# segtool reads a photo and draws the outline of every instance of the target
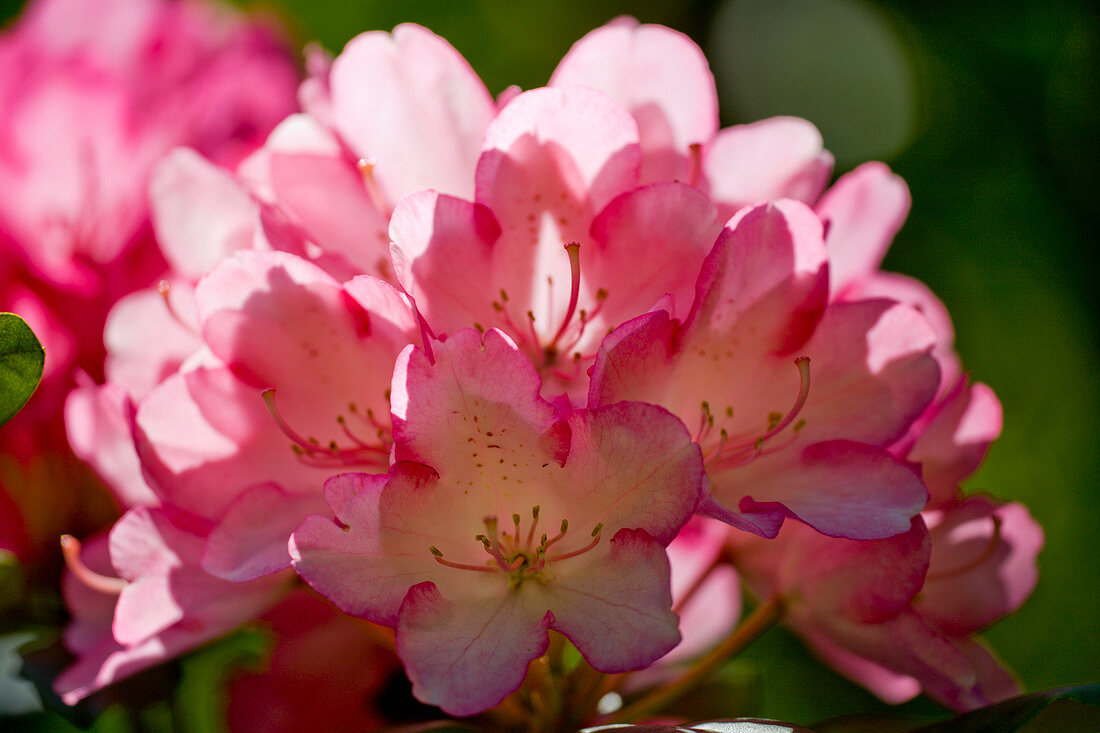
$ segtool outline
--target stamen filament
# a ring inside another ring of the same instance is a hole
[[[388,209],[382,196],[376,180],[372,172],[378,162],[373,158],[362,158],[357,161],[357,167],[359,171],[369,198],[377,211],[388,217],[391,212]]]
[[[128,585],[127,581],[121,578],[103,575],[92,570],[85,565],[80,556],[81,544],[75,537],[66,534],[61,536],[60,543],[65,563],[69,570],[85,585],[104,594],[117,595]]]
[[[575,311],[579,297],[580,283],[580,270],[579,251],[580,247],[577,242],[572,242],[564,246],[569,258],[571,273],[571,283],[570,298],[566,314],[558,330],[552,339],[550,344],[556,344],[565,332],[571,321]]]
[[[187,331],[195,336],[202,337],[195,325],[185,320],[172,303],[170,298],[171,284],[167,279],[163,279],[158,282],[156,287],[158,293],[161,297],[171,318]]]
[[[602,535],[602,524],[598,524],[592,533],[593,539],[585,546],[576,550],[559,555],[551,556],[546,557],[546,562],[556,562],[578,556],[591,550],[597,546],[601,539]]]
[[[794,361],[798,369],[800,378],[800,390],[794,404],[785,416],[772,428],[758,438],[757,445],[767,440],[781,431],[795,419],[807,400],[810,387],[810,359],[806,356],[801,356]]]

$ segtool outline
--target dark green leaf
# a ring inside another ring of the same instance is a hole
[[[274,640],[270,633],[258,628],[245,628],[220,639],[181,661],[182,675],[175,704],[180,733],[221,733],[226,730],[225,715],[227,701],[226,684],[234,671],[241,668],[256,669],[262,664]]]
[[[1100,684],[1093,684],[1060,688],[1024,695],[978,710],[963,715],[949,721],[917,729],[911,733],[989,733],[995,731],[999,733],[1011,733],[1019,730],[1048,706],[1057,701],[1068,700],[1100,707]]]
[[[41,344],[23,319],[12,313],[0,313],[0,425],[6,422],[24,405],[33,393],[41,379],[44,363],[44,351]]]

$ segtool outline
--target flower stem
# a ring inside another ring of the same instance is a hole
[[[649,714],[657,712],[678,699],[711,674],[730,658],[736,655],[780,620],[784,611],[782,599],[774,597],[756,607],[746,620],[740,625],[719,645],[698,660],[679,678],[667,686],[656,689],[616,712],[605,723],[618,723],[635,721]]]

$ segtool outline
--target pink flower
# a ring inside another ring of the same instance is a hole
[[[363,275],[342,285],[316,266],[286,253],[239,252],[206,275],[195,291],[204,349],[191,361],[152,390],[138,405],[134,423],[141,465],[161,500],[212,527],[204,568],[230,580],[246,580],[290,566],[285,541],[304,516],[325,508],[320,489],[326,478],[356,466],[382,468],[388,466],[390,439],[388,390],[394,362],[416,327],[404,298],[385,283]]]
[[[795,516],[828,535],[880,539],[905,530],[928,496],[913,470],[890,454],[886,447],[902,436],[932,398],[938,382],[938,368],[929,353],[935,341],[929,327],[915,311],[886,300],[871,300],[827,306],[827,271],[820,220],[801,203],[782,201],[743,210],[720,235],[700,274],[694,306],[682,323],[659,310],[619,326],[603,342],[592,374],[590,404],[609,404],[625,398],[663,405],[696,429],[695,438],[703,448],[712,493],[700,511],[763,536],[774,536],[785,516]]]
[[[737,537],[734,546],[735,563],[748,584],[761,594],[784,597],[790,624],[827,663],[889,702],[899,703],[923,691],[947,705],[961,710],[984,706],[1019,693],[1018,684],[981,642],[971,637],[1022,606],[1037,582],[1036,557],[1043,544],[1043,532],[1022,505],[960,495],[957,485],[977,467],[1001,427],[1000,405],[988,387],[960,382],[922,416],[911,436],[893,449],[921,462],[932,495],[927,508],[906,534],[864,543],[828,538],[792,525],[770,542]]]
[[[326,483],[326,496],[337,521],[312,516],[292,535],[291,550],[299,574],[348,613],[397,628],[397,648],[418,698],[456,715],[469,715],[494,705],[519,686],[529,661],[546,651],[550,629],[566,635],[597,670],[612,672],[640,668],[664,654],[679,641],[664,549],[690,515],[699,497],[700,457],[681,424],[659,408],[628,402],[560,417],[553,406],[539,397],[540,379],[527,358],[501,333],[464,330],[432,345],[432,356],[410,346],[401,356],[394,378],[395,463],[386,475],[347,474]]]

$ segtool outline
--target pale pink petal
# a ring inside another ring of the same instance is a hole
[[[534,206],[527,200],[516,202],[517,194],[524,199],[550,195],[572,198],[571,207],[598,211],[614,197],[636,185],[640,158],[637,127],[629,113],[604,94],[591,89],[576,87],[568,89],[541,88],[524,93],[511,102],[493,121],[486,133],[482,155],[477,166],[476,200],[491,207],[507,231],[514,217],[518,228],[529,209],[537,211],[562,204],[548,200]],[[513,218],[503,206],[515,207],[523,203]],[[558,216],[580,213],[559,207]]]
[[[389,383],[393,361],[405,340],[393,344],[387,337],[393,333],[372,333],[369,313],[320,268],[286,253],[241,253],[225,262],[201,281],[196,291],[205,341],[247,383],[262,390],[272,386],[281,416],[294,430],[323,444],[348,445],[351,440],[343,428],[359,413],[369,410],[383,421],[388,410],[385,393]],[[360,433],[359,438],[373,445],[377,442],[373,427],[359,425],[347,427]]]
[[[833,158],[823,147],[821,135],[810,122],[794,117],[776,117],[757,122],[725,128],[718,133],[703,153],[703,169],[711,198],[718,205],[720,218],[727,218],[743,206],[783,198],[790,198],[812,204],[826,187],[832,168]]]
[[[419,349],[406,348],[395,366],[391,400],[397,460],[417,461],[453,476],[455,481],[465,483],[466,474],[472,471],[471,480],[484,481],[488,478],[480,469],[493,472],[497,479],[522,458],[525,467],[511,475],[537,481],[526,472],[541,473],[537,466],[544,461],[564,462],[568,447],[568,434],[561,429],[556,410],[539,396],[541,381],[532,363],[501,333],[492,329],[483,336],[470,329],[451,334],[447,341],[433,343],[434,363]],[[509,516],[516,509],[509,509],[501,514]]]
[[[718,129],[718,106],[714,81],[703,53],[687,36],[662,26],[640,25],[633,18],[621,18],[591,32],[575,44],[558,65],[548,85],[553,87],[588,86],[606,93],[630,111],[637,122],[644,157],[641,177],[643,182],[678,179],[690,182],[692,160],[687,150],[691,144],[707,144]]]
[[[715,208],[704,195],[690,186],[670,182],[641,187],[616,198],[592,221],[591,234],[597,245],[592,253],[581,249],[582,277],[592,295],[602,289],[607,295],[598,303],[599,309],[586,327],[584,343],[573,348],[589,353],[594,350],[598,336],[628,319],[648,310],[665,295],[671,296],[676,315],[685,316],[693,300],[696,280],[704,259],[711,249],[721,229],[715,218]]]
[[[703,477],[700,451],[681,422],[662,408],[638,402],[621,402],[601,407],[572,413],[569,417],[570,453],[564,468],[561,493],[569,506],[579,508],[569,520],[585,527],[601,523],[605,532],[615,532],[620,527],[645,530],[647,536],[663,546],[668,544],[691,515],[698,501]]]
[[[66,398],[64,414],[67,437],[74,453],[93,467],[111,490],[122,507],[159,504],[159,498],[145,481],[134,445],[128,412],[132,408],[124,391],[115,384],[97,385],[89,384],[75,388]]]
[[[547,606],[553,609],[554,620],[551,627],[569,638],[592,666],[599,671],[614,673],[642,668],[664,655],[680,641],[677,616],[671,611],[672,599],[669,582],[669,563],[662,546],[644,531],[621,529],[611,540],[609,553],[582,564],[564,565],[557,571],[554,584],[545,587]]]
[[[290,439],[279,430],[256,390],[240,382],[225,367],[203,367],[169,377],[140,404],[136,416],[135,439],[142,465],[159,496],[176,506],[212,521],[220,517],[230,502],[247,487],[266,480],[276,480],[292,490],[317,489],[330,472],[307,465],[292,451]]]
[[[332,64],[330,79],[332,120],[339,133],[359,157],[375,162],[373,174],[384,199],[391,204],[411,193],[428,188],[469,198],[472,193],[473,173],[486,127],[495,111],[493,99],[467,63],[446,41],[419,26],[404,23],[391,33],[369,32],[352,39]]]
[[[1043,531],[1024,506],[1017,503],[1003,504],[984,497],[970,497],[954,508],[929,513],[928,519],[933,542],[928,578],[916,607],[927,622],[948,635],[965,636],[978,632],[1021,606],[1034,589],[1038,579],[1037,556],[1044,543]]]
[[[384,277],[392,271],[389,262],[389,240],[386,217],[372,203],[363,179],[347,160],[341,157],[318,154],[293,154],[273,152],[270,159],[271,182],[273,194],[279,205],[299,222],[311,240],[330,254],[342,256],[359,272]]]
[[[492,246],[501,233],[490,211],[484,207],[431,191],[424,191],[405,198],[397,205],[390,222],[390,237],[393,242],[392,255],[398,281],[413,299],[429,324],[441,333],[448,333],[479,324],[486,328],[503,325],[492,305],[499,296],[493,287]]]
[[[928,495],[914,468],[900,461],[883,449],[849,441],[835,440],[811,444],[793,456],[790,450],[763,456],[746,464],[725,470],[707,467],[714,499],[723,506],[721,512],[708,505],[707,514],[752,531],[757,530],[738,521],[739,513],[751,521],[756,516],[767,522],[759,527],[777,526],[784,515],[796,517],[824,534],[855,539],[875,539],[889,537],[908,530],[911,518],[923,508]]]
[[[948,389],[962,373],[959,357],[954,351],[954,329],[946,307],[925,284],[914,278],[896,273],[876,272],[850,285],[842,295],[841,300],[856,300],[885,298],[901,302],[917,310],[927,321],[935,333],[936,341],[932,354],[940,365],[941,373],[941,391]]]
[[[425,582],[411,588],[402,606],[397,633],[397,648],[413,686],[413,694],[423,702],[436,705],[453,716],[469,715],[492,707],[520,686],[530,661],[546,652],[549,641],[547,631],[554,622],[554,613],[540,611],[527,594],[503,594],[483,598],[452,601],[442,596],[434,584]]]
[[[152,218],[159,245],[174,271],[185,278],[198,279],[235,250],[251,247],[256,204],[229,172],[210,162],[190,148],[177,148],[168,154],[154,169],[150,186]]]
[[[202,557],[202,568],[214,576],[235,582],[247,581],[282,570],[291,565],[286,542],[303,518],[327,509],[320,492],[293,494],[274,483],[264,483],[247,490],[234,500],[208,537]]]
[[[827,226],[826,246],[828,251],[830,268],[830,291],[836,299],[848,285],[877,271],[894,237],[900,229],[909,211],[911,200],[908,189],[903,179],[892,173],[884,163],[869,162],[842,176],[822,197],[814,208]]]
[[[193,287],[184,280],[167,281],[169,290],[164,294],[154,289],[139,290],[117,301],[107,316],[103,337],[108,352],[104,367],[108,380],[123,388],[135,401],[140,399],[175,370],[201,346],[195,310]]]
[[[969,384],[962,377],[934,408],[930,419],[911,448],[905,455],[908,460],[921,464],[923,479],[931,495],[929,506],[934,508],[953,503],[957,497],[960,483],[978,468],[985,456],[990,444],[1000,435],[1003,418],[1001,404],[991,389],[982,383]]]

